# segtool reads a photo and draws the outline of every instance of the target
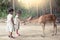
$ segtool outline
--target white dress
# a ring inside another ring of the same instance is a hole
[[[14,21],[15,27],[14,25],[16,31],[17,30],[18,30],[20,25],[20,21],[18,17],[18,15],[16,15],[14,19]]]
[[[7,17],[7,29],[9,32],[13,32],[14,28],[14,26],[11,20],[11,18],[12,18],[14,17],[10,14],[8,14]]]

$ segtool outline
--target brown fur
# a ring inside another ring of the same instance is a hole
[[[52,22],[54,27],[54,31],[53,32],[55,36],[57,33],[57,29],[56,20],[56,16],[53,14],[45,14],[47,15],[43,15],[40,17],[39,18],[38,22],[44,24],[42,25],[43,31],[44,36],[45,34],[45,26],[46,22]]]
[[[44,24],[42,25],[43,31],[43,35],[45,35],[45,26],[46,22],[52,22],[54,27],[53,33],[54,35],[57,34],[57,29],[56,20],[56,16],[53,14],[47,14],[43,15],[36,19],[32,19],[28,21],[32,22],[36,22]]]

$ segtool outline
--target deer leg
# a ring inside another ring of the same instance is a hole
[[[57,33],[57,26],[54,21],[54,26],[53,35],[56,35]]]
[[[58,25],[54,24],[55,36],[57,33],[57,26]]]
[[[44,22],[42,26],[43,30],[43,36],[45,36],[45,24]]]

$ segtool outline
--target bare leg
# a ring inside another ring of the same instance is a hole
[[[20,35],[18,32],[18,30],[17,28],[16,33],[19,37]]]
[[[12,36],[12,32],[9,32],[9,37],[11,38],[15,38]]]

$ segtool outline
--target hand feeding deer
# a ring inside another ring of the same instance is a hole
[[[45,36],[45,26],[46,22],[52,22],[54,27],[53,34],[54,35],[58,34],[57,33],[57,29],[56,20],[56,16],[53,14],[46,14],[41,16],[35,20],[34,18],[34,20],[32,19],[31,18],[30,22],[34,22],[34,21],[39,23],[42,24],[40,23],[44,24],[42,26],[43,32],[43,36]]]

